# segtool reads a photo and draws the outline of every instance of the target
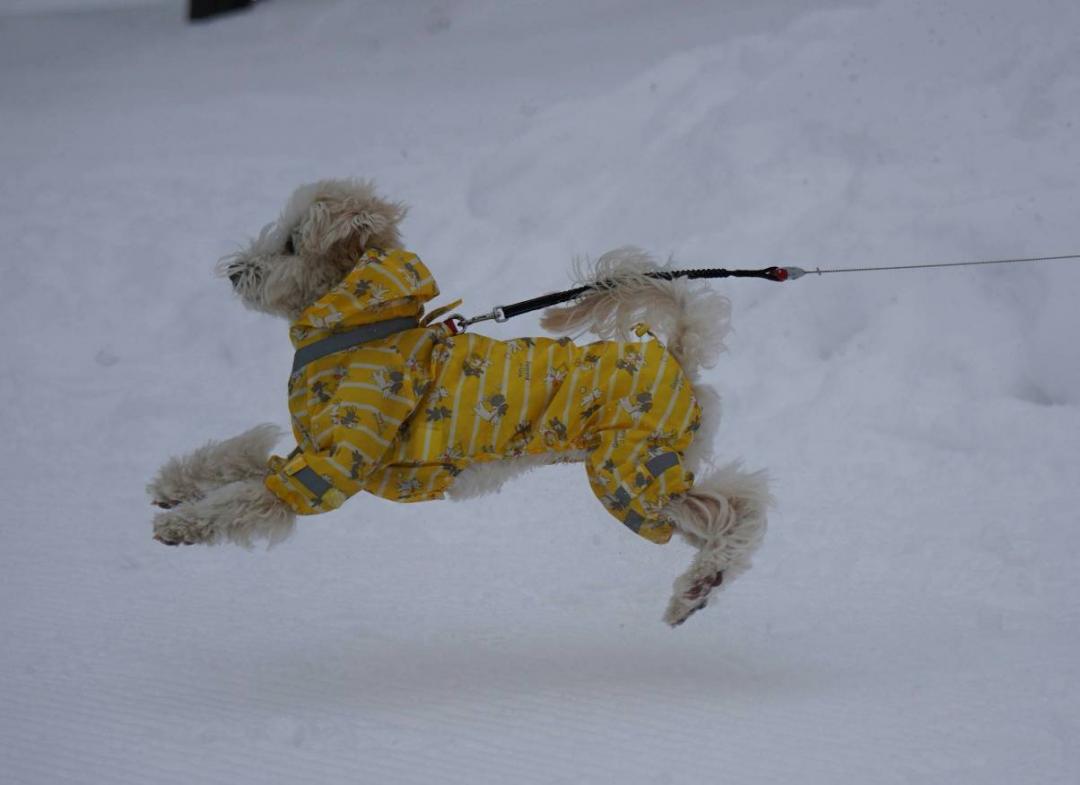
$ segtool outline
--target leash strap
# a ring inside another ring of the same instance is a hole
[[[490,313],[467,319],[458,314],[451,315],[458,330],[463,330],[472,324],[482,321],[493,320],[500,323],[522,314],[547,308],[577,298],[590,291],[616,288],[619,284],[609,281],[598,282],[533,298],[509,305],[496,307]],[[704,279],[733,277],[738,278],[757,278],[780,282],[788,280],[790,268],[775,266],[756,270],[731,270],[723,268],[714,268],[668,271],[652,271],[644,273],[646,277],[667,280],[683,277],[693,279]]]
[[[652,271],[644,273],[647,277],[668,280],[683,277],[690,279],[741,278],[755,278],[779,282],[795,280],[810,274],[846,273],[912,269],[956,267],[1080,259],[1080,254],[1033,257],[879,267],[816,269],[809,270],[794,266],[775,266],[753,270],[731,270],[723,268],[711,268],[669,271]],[[452,314],[447,324],[460,333],[476,322],[492,320],[500,323],[519,315],[533,311],[547,308],[579,297],[591,291],[610,289],[618,286],[617,282],[607,281],[599,281],[590,284],[533,298],[509,305],[496,307],[489,313],[467,319],[458,313]]]
[[[738,277],[743,278],[759,278],[776,281],[786,280],[787,276],[786,268],[778,267],[770,267],[758,270],[730,270],[721,268],[646,272],[645,276],[656,279],[671,280],[681,277],[692,279]],[[501,307],[502,314],[507,319],[529,312],[546,308],[576,298],[589,291],[615,288],[616,284],[606,281],[600,281],[595,283],[560,292],[549,294]]]

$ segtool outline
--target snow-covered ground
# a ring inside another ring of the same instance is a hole
[[[570,258],[633,242],[689,266],[861,266],[1080,252],[1080,7],[1072,0],[666,2],[453,0],[408,3],[277,0],[213,24],[185,27],[178,4],[81,12],[0,14],[0,314],[6,327],[0,357],[0,707],[0,782],[24,785],[171,783],[828,783],[1073,784],[1080,781],[1080,320],[1080,262],[816,277],[785,284],[723,282],[736,307],[731,350],[709,376],[726,397],[719,453],[772,469],[778,503],[757,567],[679,630],[659,623],[670,582],[690,557],[684,546],[655,547],[624,530],[594,501],[579,466],[531,474],[488,500],[408,506],[363,497],[302,527],[276,550],[167,549],[152,542],[144,484],[164,457],[268,419],[287,424],[283,386],[291,355],[284,325],[240,309],[211,266],[271,217],[294,184],[324,176],[368,175],[413,205],[406,238],[469,313],[566,285]],[[538,331],[527,317],[485,332],[506,337]]]

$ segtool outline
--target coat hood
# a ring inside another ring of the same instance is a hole
[[[401,317],[421,317],[424,312],[424,303],[439,295],[439,289],[431,273],[416,255],[400,249],[388,251],[368,249],[357,264],[339,284],[303,311],[290,326],[290,338],[296,350],[344,329]]]

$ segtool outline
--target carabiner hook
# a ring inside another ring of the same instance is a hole
[[[501,306],[493,309],[490,313],[484,314],[470,318],[466,318],[459,313],[455,313],[451,314],[447,321],[452,323],[455,329],[459,332],[464,332],[471,325],[482,321],[493,320],[500,323],[507,321],[508,317],[505,314]]]

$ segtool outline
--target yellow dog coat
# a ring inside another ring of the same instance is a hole
[[[585,462],[592,491],[615,517],[649,541],[669,541],[674,527],[658,513],[672,495],[688,491],[694,478],[681,464],[701,420],[691,386],[674,357],[642,327],[643,342],[598,342],[579,347],[567,339],[521,338],[503,342],[475,334],[455,334],[445,325],[419,326],[425,303],[440,293],[430,271],[415,255],[401,250],[368,250],[343,282],[301,313],[289,330],[298,357],[288,385],[290,415],[299,450],[288,458],[271,457],[267,486],[300,515],[333,510],[361,489],[402,503],[440,498],[468,465],[537,454]],[[349,331],[378,330],[384,324],[398,332],[327,353]]]

